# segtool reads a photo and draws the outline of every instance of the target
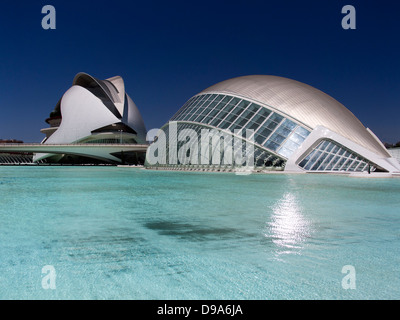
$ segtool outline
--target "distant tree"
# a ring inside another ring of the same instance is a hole
[[[0,139],[0,143],[23,143],[23,141],[14,139]]]
[[[392,144],[385,142],[384,145],[387,149],[389,148],[393,148],[393,144]]]
[[[400,147],[400,141],[398,141],[395,145],[395,147]]]

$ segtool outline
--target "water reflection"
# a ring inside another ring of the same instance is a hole
[[[267,229],[265,233],[265,237],[270,239],[276,246],[276,253],[279,254],[298,253],[301,248],[302,250],[305,240],[310,237],[311,231],[311,224],[304,216],[302,208],[296,195],[290,192],[286,192],[283,196],[272,208],[273,214],[272,212],[271,220],[267,225]]]

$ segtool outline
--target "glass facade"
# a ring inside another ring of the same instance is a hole
[[[178,141],[177,137],[170,137],[169,125],[162,127],[167,143],[165,149],[159,149],[157,155],[161,159],[165,159],[166,163],[157,164],[157,167],[170,166],[198,168],[230,168],[251,165],[256,167],[275,168],[281,168],[286,161],[278,156],[272,153],[257,147],[249,149],[245,139],[237,136],[235,138],[228,134],[223,137],[223,131],[219,130],[219,132],[224,139],[220,148],[216,148],[209,143],[209,149],[212,153],[197,152],[192,158],[188,153],[190,160],[182,161],[176,152],[184,146],[189,140],[198,145],[193,149],[192,147],[190,152],[196,150],[200,151],[201,143],[202,130],[210,131],[213,128],[193,123],[177,123],[177,132],[183,132],[183,130],[190,130],[187,139]],[[240,163],[234,161],[233,159],[243,159]],[[175,152],[175,155],[171,158],[169,152]],[[171,144],[177,149],[171,151]],[[253,159],[251,164],[246,161],[248,159]],[[216,164],[215,159],[219,159]]]
[[[1,153],[0,156],[0,164],[21,164],[32,163],[33,161],[33,156],[32,154],[24,153],[12,153],[14,154],[6,153]],[[41,163],[46,162],[46,160],[39,162]]]
[[[151,157],[151,162],[148,166],[164,166],[178,169],[184,166],[188,168],[210,168],[214,169],[232,167],[254,166],[256,170],[288,170],[296,172],[306,171],[311,172],[348,172],[387,171],[375,155],[362,150],[379,150],[375,148],[376,140],[372,141],[367,132],[354,122],[354,131],[350,130],[352,121],[346,122],[348,116],[345,112],[340,115],[328,112],[320,112],[317,106],[307,106],[305,99],[301,100],[304,105],[296,107],[294,98],[280,108],[274,103],[281,103],[276,99],[270,99],[268,95],[261,95],[259,91],[253,93],[250,83],[248,87],[243,87],[235,94],[216,90],[198,94],[187,101],[161,130],[159,134],[165,147],[161,148],[156,140],[148,150],[155,144],[160,150],[156,153],[162,156],[160,162],[155,153],[147,152]],[[210,143],[210,151],[206,151],[207,155],[201,154],[206,142],[202,140],[202,133],[208,129],[213,136]],[[231,135],[228,145],[225,139],[226,135]],[[291,99],[289,94],[281,97],[281,99]],[[232,159],[237,162],[228,163],[224,160]],[[322,99],[321,104],[329,103]],[[310,133],[316,128],[311,138]],[[246,161],[239,161],[244,157]],[[304,143],[307,138],[307,147]],[[360,146],[356,148],[353,143]]]
[[[330,172],[334,171],[341,172],[360,172],[367,171],[369,166],[372,171],[376,169],[376,165],[364,158],[341,145],[335,142],[328,140],[322,140],[316,148],[307,155],[299,164],[299,166],[308,171]]]
[[[243,136],[242,143],[245,147],[245,142],[254,141],[254,151],[254,165],[257,167],[279,167],[283,168],[287,160],[297,149],[307,137],[311,133],[308,129],[263,106],[241,98],[222,94],[201,94],[191,98],[170,120],[178,122],[178,133],[183,129],[193,129],[196,134],[200,134],[201,129],[208,128],[215,128],[223,132],[235,133],[238,136]],[[243,137],[246,133],[246,129],[252,130],[253,134],[251,136]],[[177,142],[178,150],[186,142]],[[220,154],[221,161],[220,165],[223,165],[224,154]],[[168,125],[163,128],[164,132],[168,135]],[[167,153],[169,149],[168,144],[170,141],[167,135]],[[168,160],[168,153],[166,156]]]

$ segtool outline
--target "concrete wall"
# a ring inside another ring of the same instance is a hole
[[[390,148],[392,149],[388,149],[388,151],[391,155],[393,158],[397,159],[397,160],[400,164],[400,148]]]

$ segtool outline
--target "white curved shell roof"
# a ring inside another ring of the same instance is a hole
[[[58,129],[46,141],[47,144],[70,143],[91,135],[91,131],[110,124],[119,122],[120,120],[99,101],[99,99],[87,90],[80,86],[74,85],[63,96],[61,103],[61,107],[63,119]]]
[[[122,77],[118,76],[112,77],[105,80],[99,80],[88,74],[81,72],[76,75],[73,81],[73,87],[76,86],[82,85],[82,82],[94,82],[101,87],[103,91],[108,97],[119,113],[123,122],[124,122],[137,132],[140,142],[145,143],[147,130],[146,131],[145,125],[140,112],[137,106],[125,91],[125,85]]]
[[[313,129],[321,125],[359,144],[377,154],[384,157],[390,156],[385,149],[367,130],[363,125],[346,107],[330,96],[315,88],[300,82],[282,77],[266,75],[251,75],[230,79],[216,84],[200,92],[205,93],[216,92],[239,96],[245,98],[249,98],[271,107],[276,110],[291,117]]]
[[[76,75],[73,81],[73,85],[79,85],[79,82],[83,79],[89,79],[99,85],[114,104],[117,109],[122,116],[124,111],[125,93],[125,88],[123,79],[119,75],[105,80],[100,80],[95,78],[88,74],[81,72]]]

